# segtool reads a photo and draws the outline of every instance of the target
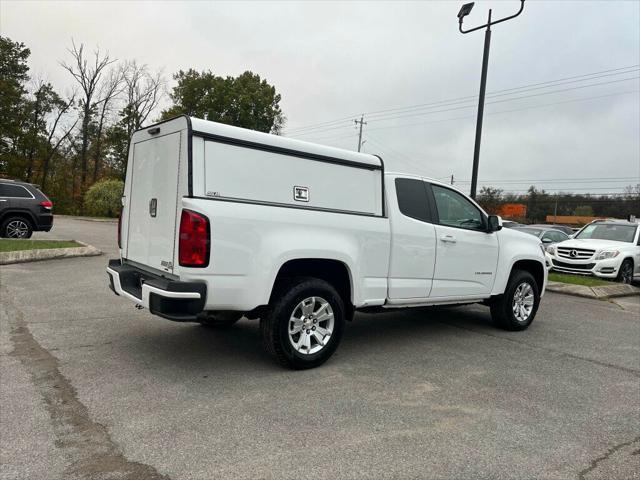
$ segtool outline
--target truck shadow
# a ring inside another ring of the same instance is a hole
[[[131,360],[149,362],[157,367],[161,365],[187,369],[191,373],[221,371],[232,372],[283,371],[263,350],[257,321],[243,319],[234,326],[223,329],[213,329],[194,324],[171,324],[138,331],[135,335],[136,349],[135,355],[145,357]],[[353,322],[348,322],[342,342],[335,354],[357,362],[358,357],[365,358],[382,351],[393,354],[393,349],[401,349],[405,356],[410,349],[423,350],[423,342],[436,343],[473,334],[469,330],[493,329],[487,308],[466,306],[462,307],[438,307],[418,308],[374,314],[357,314]],[[394,356],[390,355],[388,360],[393,361]]]

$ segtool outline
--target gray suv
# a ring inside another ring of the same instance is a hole
[[[0,237],[9,238],[30,238],[34,231],[50,231],[53,225],[53,203],[34,185],[23,182],[0,179]]]

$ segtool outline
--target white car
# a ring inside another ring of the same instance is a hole
[[[490,307],[493,320],[505,330],[525,330],[533,321],[547,282],[544,251],[540,239],[501,227],[499,217],[487,215],[474,201],[450,186],[414,175],[386,172],[382,158],[280,137],[188,117],[181,117],[137,131],[131,139],[119,233],[120,257],[109,262],[110,287],[116,294],[167,319],[223,326],[242,318],[259,319],[265,348],[282,364],[294,368],[310,368],[321,364],[336,350],[347,320],[351,320],[356,310],[371,312],[429,305],[482,303]]]
[[[622,282],[627,283],[640,279],[640,229],[638,223],[624,220],[600,220],[591,223],[582,228],[572,239],[547,247],[547,252],[551,259],[553,270],[560,272],[595,276],[608,279],[615,279]]]

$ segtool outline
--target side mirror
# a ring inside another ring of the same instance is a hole
[[[487,233],[490,233],[501,230],[502,228],[501,222],[499,217],[495,215],[490,215],[487,222],[488,224],[487,229]]]

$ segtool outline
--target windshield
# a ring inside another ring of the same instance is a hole
[[[595,239],[616,241],[623,242],[633,242],[636,230],[637,227],[632,225],[602,224],[593,224],[587,226],[574,237],[578,239]]]
[[[535,236],[538,237],[541,235],[542,231],[541,229],[531,228],[516,228],[513,230],[515,230],[530,234]]]

